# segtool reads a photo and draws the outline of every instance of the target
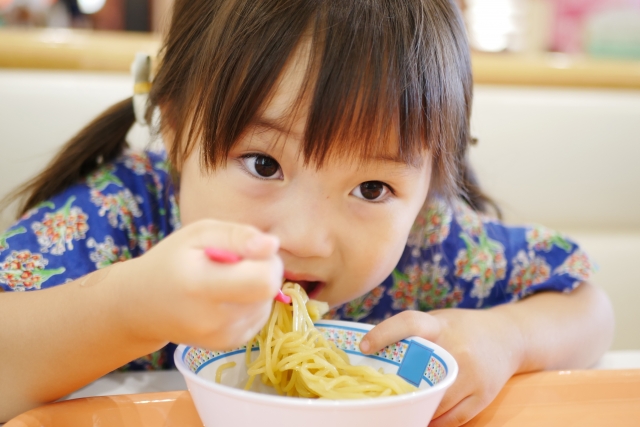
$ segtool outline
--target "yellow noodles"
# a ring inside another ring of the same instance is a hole
[[[395,374],[385,374],[368,366],[354,366],[350,365],[347,355],[330,341],[326,340],[314,326],[309,311],[319,318],[323,309],[314,302],[309,302],[306,293],[298,284],[286,283],[282,291],[293,299],[291,305],[275,302],[269,321],[257,336],[260,350],[257,359],[251,362],[251,351],[248,345],[246,356],[249,378],[245,389],[249,389],[257,376],[265,384],[273,386],[280,395],[312,398],[347,399],[396,395],[413,391],[417,389]]]
[[[235,367],[237,363],[233,362],[228,362],[219,366],[216,371],[216,380],[215,378],[216,383],[220,383],[221,381],[221,377],[224,370]]]

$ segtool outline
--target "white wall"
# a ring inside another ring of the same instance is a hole
[[[471,150],[472,160],[487,190],[498,198],[508,219],[519,221],[537,221],[556,228],[584,228],[604,230],[617,230],[640,229],[640,91],[588,90],[480,86],[476,88],[472,129],[480,141],[478,147]]]
[[[61,145],[69,139],[82,127],[111,105],[130,96],[132,92],[129,75],[120,73],[89,73],[48,71],[4,70],[0,69],[0,198],[25,181],[46,165]],[[13,218],[13,211],[0,212],[0,228],[4,229]],[[141,145],[145,139],[143,130],[136,126],[131,130],[135,141]]]
[[[601,269],[594,280],[608,292],[614,304],[618,324],[614,349],[640,349],[640,288],[634,268],[640,258],[640,162],[640,91],[586,90],[479,86],[476,90],[472,128],[481,141],[470,153],[485,189],[501,204],[509,222],[539,222],[568,233],[579,240],[598,262]],[[60,146],[82,126],[110,105],[129,96],[131,92],[129,75],[123,74],[23,71],[0,70],[0,197],[43,167]],[[137,146],[146,140],[143,129],[135,128],[133,138]],[[0,229],[8,224],[7,213],[0,220]]]

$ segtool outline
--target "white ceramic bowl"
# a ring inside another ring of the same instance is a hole
[[[250,426],[271,427],[325,427],[382,426],[425,427],[431,419],[446,390],[455,380],[458,370],[457,364],[451,355],[440,347],[422,338],[412,337],[390,346],[373,355],[367,356],[359,352],[359,342],[367,331],[371,329],[371,325],[352,322],[322,320],[315,325],[326,337],[347,353],[353,365],[367,364],[377,369],[382,367],[385,373],[397,373],[418,387],[418,391],[398,396],[353,400],[308,399],[278,396],[272,388],[264,386],[258,378],[254,382],[254,391],[242,390],[248,378],[245,361],[245,347],[226,352],[211,351],[180,345],[174,353],[175,364],[184,377],[200,417],[206,427],[246,427]],[[225,370],[220,384],[215,382],[216,370],[221,364],[236,361],[236,367]],[[251,351],[259,351],[255,346]]]

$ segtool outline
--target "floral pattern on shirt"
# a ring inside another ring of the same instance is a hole
[[[542,283],[548,280],[551,274],[550,267],[545,260],[544,257],[538,256],[532,251],[521,250],[512,261],[513,267],[508,283],[507,290],[514,295],[514,300],[520,299],[529,294],[532,286]]]
[[[572,248],[571,242],[561,234],[545,227],[541,226],[534,226],[528,230],[526,234],[526,238],[529,249],[533,249],[548,252],[555,246],[561,248],[567,252],[570,252]]]
[[[149,224],[148,226],[144,226],[140,227],[139,233],[137,237],[137,242],[138,246],[143,253],[148,251],[164,237],[164,233],[160,230],[159,230],[155,224]]]
[[[442,200],[437,200],[432,203],[425,205],[416,219],[409,236],[407,244],[413,250],[412,254],[417,258],[420,254],[420,249],[427,248],[441,243],[446,239],[449,234],[450,226],[452,218],[452,212],[450,206]]]
[[[477,213],[461,200],[451,202],[435,199],[425,204],[412,227],[405,249],[393,272],[378,286],[342,306],[334,307],[325,317],[376,324],[404,310],[426,311],[447,308],[484,308],[515,301],[537,292],[549,291],[568,292],[587,279],[594,268],[590,259],[575,243],[558,233],[540,226],[508,226],[490,217]],[[179,210],[169,173],[170,169],[165,153],[160,150],[143,152],[126,151],[114,161],[104,164],[80,182],[27,212],[15,225],[0,235],[0,289],[7,291],[33,291],[67,283],[99,269],[140,256],[180,226]],[[163,349],[129,363],[121,370],[141,370],[173,367],[174,343]]]
[[[579,249],[578,249],[569,256],[553,273],[560,275],[561,274],[567,275],[575,279],[574,283],[580,282],[588,280],[595,268],[590,258],[586,253]]]
[[[464,231],[466,233],[471,236],[478,236],[482,234],[484,230],[483,220],[490,220],[490,218],[484,216],[474,211],[465,202],[461,201],[454,201],[452,204],[454,215],[457,222]]]
[[[142,199],[133,195],[127,188],[114,194],[105,195],[101,192],[94,189],[90,190],[91,200],[99,209],[98,216],[106,216],[109,224],[113,227],[126,231],[129,239],[129,245],[132,249],[137,243],[137,229],[135,219],[141,217],[142,214],[139,208],[139,203],[141,203]]]
[[[27,232],[25,227],[20,226],[12,229],[7,230],[7,231],[0,235],[0,253],[1,253],[9,248],[8,239],[17,235],[22,234]]]
[[[66,268],[46,269],[46,265],[50,262],[39,253],[33,254],[28,250],[21,251],[12,251],[10,255],[6,257],[0,266],[0,283],[5,284],[11,289],[8,290],[21,291],[41,289],[43,283],[50,279],[52,276],[64,274]]]
[[[87,222],[87,216],[80,207],[73,206],[73,202],[76,200],[76,196],[71,196],[60,210],[50,213],[46,213],[42,222],[34,221],[31,226],[37,237],[41,252],[45,253],[49,252],[54,255],[61,255],[67,250],[73,250],[73,241],[84,239],[89,228]]]
[[[87,177],[86,182],[89,187],[94,189],[98,191],[102,191],[106,189],[109,185],[114,185],[120,187],[124,187],[124,183],[114,174],[117,169],[115,165],[111,164],[100,167],[98,170],[97,170],[92,173]]]
[[[42,208],[47,208],[51,210],[55,209],[55,205],[50,201],[46,201],[40,203],[36,206],[33,208],[28,210],[20,219],[22,221],[26,220],[30,218],[37,213],[41,212]]]
[[[157,162],[154,166],[148,156],[143,153],[130,152],[124,161],[124,165],[131,170],[137,175],[142,176],[150,176],[152,182],[147,183],[146,187],[150,194],[157,198],[160,197],[163,189],[163,185],[162,180],[158,172],[163,171],[161,167],[165,164],[161,161]],[[161,170],[157,170],[158,166],[160,166]]]
[[[132,258],[131,252],[127,246],[117,246],[111,236],[107,236],[104,242],[98,243],[95,239],[91,238],[87,240],[87,247],[95,250],[89,253],[90,260],[95,263],[96,269],[99,269],[107,267],[115,263],[127,260]]]
[[[372,308],[376,306],[376,305],[384,294],[385,288],[381,286],[379,286],[362,296],[355,299],[345,304],[344,309],[345,315],[354,320],[357,321],[369,315]]]
[[[485,233],[480,234],[477,240],[465,233],[460,233],[459,238],[464,241],[466,248],[460,250],[455,260],[455,275],[473,283],[473,287],[470,292],[470,295],[478,299],[477,307],[481,307],[484,299],[488,297],[493,289],[497,281],[505,277],[507,264],[504,253],[504,248],[502,244],[489,238]]]
[[[397,310],[413,310],[428,311],[433,309],[450,308],[457,307],[462,300],[463,290],[458,285],[452,286],[447,280],[449,268],[442,264],[442,253],[436,253],[433,258],[433,262],[427,261],[421,264],[409,264],[403,273],[395,269],[392,275],[393,279],[393,285],[388,292],[393,301],[392,307]]]

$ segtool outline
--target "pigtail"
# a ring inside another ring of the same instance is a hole
[[[126,136],[135,120],[132,98],[128,98],[112,106],[96,118],[65,144],[55,157],[41,173],[18,188],[4,199],[0,205],[0,211],[14,201],[24,198],[24,202],[19,206],[19,216],[23,215],[30,209],[58,194],[96,169],[103,163],[109,162],[119,155],[127,145]]]

